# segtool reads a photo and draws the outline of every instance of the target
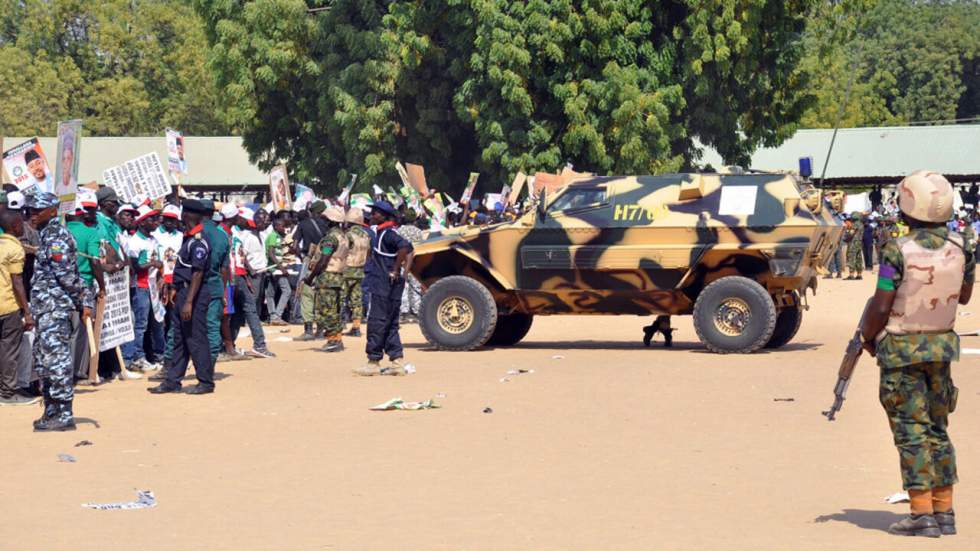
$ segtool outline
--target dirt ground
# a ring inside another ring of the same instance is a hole
[[[408,358],[419,372],[403,378],[354,378],[349,370],[363,361],[363,339],[348,339],[348,351],[336,356],[314,352],[310,344],[277,341],[286,335],[270,328],[270,345],[279,359],[219,364],[220,380],[213,396],[148,395],[146,381],[118,382],[80,390],[76,402],[79,430],[55,435],[30,432],[40,408],[1,408],[0,550],[114,549],[650,549],[906,549],[926,543],[889,536],[884,531],[908,506],[884,504],[883,498],[901,489],[897,454],[877,398],[877,367],[864,357],[839,420],[830,424],[819,413],[830,405],[840,355],[874,283],[868,277],[862,282],[822,281],[796,341],[780,351],[744,356],[719,356],[702,351],[688,318],[677,318],[676,349],[642,348],[642,319],[631,317],[558,317],[537,319],[526,341],[517,347],[458,354],[426,351],[417,326],[403,328]],[[977,355],[965,355],[953,371],[962,396],[951,424],[962,480],[956,495],[960,535],[927,543],[942,549],[977,549],[980,508],[980,376]],[[95,511],[79,504],[133,500],[136,488],[154,491],[158,507],[133,511]],[[368,407],[399,396],[407,400],[435,399],[441,410],[373,412]],[[961,329],[980,329],[980,306],[974,315],[959,318]],[[508,369],[534,369],[501,383]],[[980,337],[964,338],[964,347],[980,347]],[[58,462],[60,452],[75,455],[76,463]],[[94,445],[75,447],[84,438]]]

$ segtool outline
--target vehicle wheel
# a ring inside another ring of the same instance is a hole
[[[771,338],[775,329],[776,313],[774,302],[764,287],[755,281],[741,276],[728,276],[717,280],[708,285],[699,295],[694,306],[694,326],[701,341],[712,351],[718,353],[751,353],[763,347]]]
[[[498,315],[496,326],[492,334],[486,344],[490,346],[513,346],[522,340],[527,334],[533,322],[533,316],[528,314],[518,313],[504,315]]]
[[[776,319],[774,332],[765,347],[771,349],[779,348],[785,345],[791,341],[797,333],[801,325],[803,309],[801,304],[797,301],[795,305],[785,308],[779,312]]]
[[[429,343],[441,350],[468,351],[484,345],[493,333],[497,322],[497,309],[494,299],[486,287],[474,279],[464,276],[449,276],[441,279],[430,287],[424,295],[421,302],[419,320],[421,331]]]

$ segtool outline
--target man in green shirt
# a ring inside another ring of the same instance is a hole
[[[204,237],[207,241],[211,251],[208,269],[205,274],[203,284],[208,288],[210,295],[207,320],[208,338],[212,359],[215,364],[222,347],[221,324],[225,306],[225,286],[229,278],[229,268],[230,236],[213,221],[215,206],[213,200],[205,199],[200,201],[206,210],[202,221]]]
[[[77,249],[77,263],[80,275],[85,285],[92,289],[92,294],[98,301],[104,294],[103,268],[99,260],[100,254],[101,235],[97,227],[97,205],[95,193],[82,187],[77,194],[75,215],[66,215],[66,227],[76,241]],[[71,342],[76,378],[88,378],[91,353],[85,327],[79,322],[73,319]]]

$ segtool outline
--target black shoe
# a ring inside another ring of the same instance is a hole
[[[941,533],[940,527],[933,515],[927,514],[921,515],[911,515],[891,525],[888,530],[890,534],[906,536],[918,536],[936,538],[940,537]]]
[[[672,347],[672,334],[675,329],[668,329],[666,330],[661,330],[664,336],[665,342],[665,347],[668,348]]]
[[[301,335],[293,338],[293,341],[301,342],[310,341],[316,340],[317,338],[315,334],[311,332],[305,332]]]
[[[862,275],[858,275],[853,279],[857,280],[861,280],[863,279]]]
[[[159,385],[155,387],[148,388],[147,391],[153,394],[178,393],[182,390],[180,386],[170,386],[164,383]]]
[[[939,526],[942,536],[955,535],[957,534],[955,524],[955,512],[951,510],[943,513],[936,512],[933,516]]]
[[[204,386],[200,384],[197,384],[185,390],[184,393],[187,394],[192,395],[209,394],[214,392],[214,386]]]
[[[333,341],[327,343],[324,347],[320,348],[319,351],[331,353],[343,351],[345,349],[344,345],[342,341]]]
[[[361,337],[362,333],[361,334],[360,328],[353,328],[345,335],[352,337]]]
[[[34,431],[39,432],[66,431],[73,431],[77,429],[74,421],[71,401],[59,401],[55,403],[55,414],[50,417],[40,419],[34,422]]]
[[[649,347],[651,343],[652,338],[656,331],[655,326],[651,325],[643,328],[644,335],[643,342],[644,346]]]

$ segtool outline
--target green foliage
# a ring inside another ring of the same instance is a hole
[[[802,125],[810,127],[832,127],[837,119],[848,80],[852,80],[851,93],[841,126],[892,125],[923,121],[946,121],[980,116],[980,24],[980,4],[972,0],[925,1],[911,0],[879,0],[870,6],[863,0],[852,3],[858,8],[834,12],[826,4],[808,33],[807,56],[803,63],[805,70],[814,76],[815,106],[803,116]]]
[[[104,0],[96,3],[84,0],[0,0],[0,76],[4,77],[0,89],[0,133],[7,135],[54,134],[58,120],[84,118],[86,132],[95,135],[157,135],[168,125],[189,134],[204,135],[226,134],[232,130],[222,109],[218,107],[218,92],[206,66],[208,47],[203,25],[188,0]]]
[[[470,170],[482,172],[481,182],[494,192],[517,172],[556,171],[570,162],[579,170],[607,173],[655,173],[677,170],[694,160],[693,139],[715,147],[736,162],[760,144],[772,145],[789,135],[809,102],[807,75],[798,69],[805,12],[814,0],[643,1],[639,0],[447,0],[438,2],[399,0],[252,0],[195,0],[212,44],[212,63],[231,122],[242,131],[251,156],[266,167],[285,159],[296,177],[336,189],[355,171],[363,188],[397,182],[392,163],[399,159],[424,165],[433,186],[458,194]],[[305,9],[326,5],[331,9],[310,16]]]

